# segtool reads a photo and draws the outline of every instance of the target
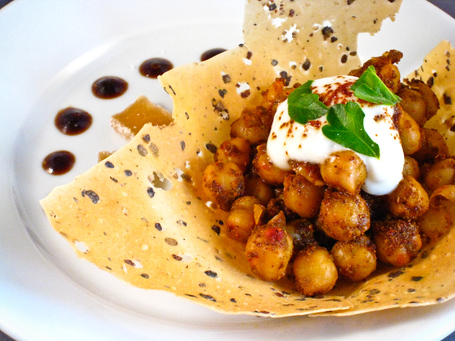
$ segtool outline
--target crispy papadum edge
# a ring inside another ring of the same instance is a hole
[[[439,101],[440,107],[437,114],[428,121],[425,126],[426,128],[435,129],[444,137],[449,148],[450,155],[455,154],[455,82],[455,51],[449,41],[443,40],[425,57],[421,66],[407,77],[408,79],[417,78],[428,84],[436,95]]]

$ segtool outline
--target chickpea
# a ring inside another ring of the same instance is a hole
[[[285,175],[287,172],[275,166],[270,159],[266,151],[266,144],[262,144],[257,147],[257,153],[253,161],[253,165],[255,170],[260,177],[265,181],[271,184],[282,184],[284,180]]]
[[[423,128],[424,137],[422,146],[416,153],[412,154],[413,158],[422,163],[427,162],[433,161],[437,156],[448,156],[449,152],[448,147],[442,135],[438,131],[433,129]]]
[[[436,95],[433,91],[428,85],[421,81],[415,81],[416,84],[417,82],[417,87],[419,88],[419,92],[422,94],[425,99],[427,103],[427,115],[426,113],[427,120],[431,119],[437,112],[439,110],[440,106],[439,101]]]
[[[254,176],[250,176],[245,178],[246,183],[245,184],[245,194],[247,195],[256,197],[262,205],[266,205],[274,196],[274,191],[272,187],[259,177]]]
[[[232,239],[240,242],[245,244],[255,225],[254,212],[249,210],[231,210],[226,222],[227,231],[227,236]]]
[[[267,124],[269,122],[264,122],[264,119],[258,113],[246,110],[245,110],[237,120],[232,123],[230,133],[231,137],[239,137],[247,140],[250,144],[255,145],[266,142],[270,131],[271,125]]]
[[[397,94],[402,100],[400,103],[400,105],[404,111],[408,113],[421,127],[426,123],[427,119],[426,115],[427,107],[427,103],[425,99],[420,92],[412,89],[407,88],[403,88]]]
[[[386,86],[388,86],[395,94],[400,87],[400,74],[398,68],[394,64],[398,63],[403,56],[402,52],[395,50],[385,51],[382,56],[378,57],[374,57],[365,62],[359,69],[352,70],[349,74],[355,76],[360,77],[369,66],[372,65],[375,67],[376,72]]]
[[[320,167],[322,177],[327,185],[343,190],[353,194],[359,192],[361,187],[365,181],[367,176],[367,173],[365,165],[359,156],[354,151],[349,150],[332,153]]]
[[[285,92],[284,84],[284,80],[281,78],[275,81],[267,90],[262,93],[263,101],[262,105],[266,108],[271,109],[277,102],[281,102],[286,98],[282,98],[283,96],[283,92]]]
[[[437,97],[431,88],[421,80],[414,79],[408,83],[412,89],[414,89],[420,93],[426,102],[426,120],[428,120],[436,114],[439,109],[439,101]]]
[[[297,174],[302,175],[305,179],[309,181],[316,186],[324,186],[325,183],[321,175],[320,165],[307,162],[292,160],[290,160],[289,163],[293,171]]]
[[[419,82],[418,84],[420,93],[421,93],[427,102],[427,121],[434,116],[438,112],[439,108],[439,102],[438,98],[431,88],[423,82]]]
[[[409,156],[405,156],[405,160],[403,170],[403,176],[411,176],[417,179],[418,179],[420,175],[420,171],[418,162],[413,158]]]
[[[203,191],[208,198],[219,206],[222,210],[229,211],[230,208],[235,199],[243,195],[245,186],[244,181],[243,173],[236,163],[232,162],[223,163],[221,162],[216,162],[207,166],[204,172],[202,182]]]
[[[417,152],[421,148],[423,144],[424,136],[420,127],[416,121],[398,105],[393,117],[396,126],[400,135],[403,151],[405,155],[411,155]]]
[[[436,161],[428,170],[425,176],[425,183],[428,188],[432,191],[445,185],[453,184],[455,181],[455,159],[451,158],[448,158]]]
[[[270,132],[271,128],[276,110],[277,105],[274,105],[273,109],[267,109],[264,105],[266,103],[262,103],[263,105],[257,106],[255,109],[250,111],[254,113],[260,117],[262,121],[265,128]]]
[[[440,187],[434,191],[431,195],[430,200],[430,206],[437,207],[446,207],[452,213],[455,208],[454,204],[455,202],[455,185],[445,185],[441,187]]]
[[[260,205],[260,202],[257,198],[249,196],[244,196],[237,199],[232,205],[231,210],[228,217],[226,221],[227,234],[230,238],[238,241],[246,244],[248,238],[256,224],[254,213],[254,205]]]
[[[286,221],[284,214],[280,213],[265,225],[257,226],[253,231],[246,244],[246,257],[252,271],[257,277],[267,281],[275,281],[285,276],[287,266],[291,258],[293,251],[293,243],[292,239],[285,229]]]
[[[397,93],[401,85],[400,74],[399,70],[397,66],[391,63],[388,63],[381,67],[378,73],[378,76],[384,83],[393,93]]]
[[[326,191],[320,207],[320,211],[317,220],[316,225],[320,228],[330,237],[340,241],[349,241],[361,235],[370,228],[370,215],[368,207],[364,199],[358,194],[350,194],[346,192],[342,192],[329,188]]]
[[[231,161],[237,164],[244,174],[250,162],[250,156],[251,150],[249,142],[242,138],[238,137],[228,140],[224,141],[217,150],[214,156],[215,162],[221,162],[226,163]]]
[[[336,266],[339,274],[353,281],[359,281],[364,279],[370,275],[376,268],[377,263],[375,245],[367,236],[363,235],[349,241],[340,241],[336,242],[331,251]]]
[[[436,241],[440,237],[449,231],[452,226],[452,219],[450,214],[446,207],[436,207],[430,206],[426,213],[421,216],[417,221],[419,226],[420,232],[425,235],[433,241]]]
[[[397,220],[387,220],[385,221],[377,221],[373,223],[374,238],[377,250],[378,259],[385,263],[391,264],[395,266],[406,266],[410,261],[416,257],[422,246],[422,242],[417,224],[413,221]]]
[[[335,285],[338,278],[338,273],[332,256],[326,249],[320,246],[311,245],[299,252],[294,261],[292,268],[295,279],[297,289],[302,295],[311,296],[328,293]]]
[[[259,205],[260,201],[256,198],[252,196],[249,196],[245,195],[235,200],[231,207],[231,211],[236,210],[249,210],[253,211],[255,205]]]
[[[429,198],[427,193],[419,182],[414,178],[410,176],[405,176],[400,182],[397,187],[392,193],[388,195],[389,210],[394,217],[404,219],[415,219],[424,214],[428,210],[429,204]]]
[[[324,195],[324,188],[319,186],[315,186],[301,175],[287,174],[284,180],[283,197],[285,205],[301,217],[306,218],[313,218],[318,214],[320,205]]]

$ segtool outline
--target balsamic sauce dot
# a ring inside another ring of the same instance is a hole
[[[72,107],[68,107],[59,111],[56,116],[54,121],[57,128],[61,132],[66,135],[76,135],[80,134],[84,132],[91,126],[92,122],[92,116],[84,110]]]
[[[69,172],[72,168],[75,162],[75,157],[70,151],[61,150],[51,153],[45,157],[42,163],[43,169],[50,174],[55,175],[61,175]]]
[[[173,68],[173,64],[168,60],[163,58],[156,57],[145,60],[140,66],[139,69],[140,75],[151,78],[156,78],[161,75]]]
[[[128,83],[121,78],[114,76],[106,76],[98,79],[93,83],[92,88],[92,93],[97,97],[103,99],[109,99],[116,98],[124,94],[128,88]]]
[[[201,61],[205,61],[221,53],[226,51],[226,49],[222,48],[214,48],[206,51],[201,54],[200,59]]]

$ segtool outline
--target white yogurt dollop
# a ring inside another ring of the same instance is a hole
[[[351,101],[359,103],[365,114],[364,124],[365,130],[372,140],[378,144],[380,149],[380,159],[357,153],[365,164],[368,175],[362,189],[366,192],[373,195],[384,195],[392,192],[403,178],[404,155],[399,134],[393,122],[394,107],[367,103],[356,98],[351,91],[347,91],[358,78],[350,76],[335,76],[314,81],[312,85],[312,91],[320,96],[321,100],[328,106]],[[288,113],[288,105],[287,100],[278,106],[267,143],[267,153],[275,166],[286,170],[290,169],[289,160],[303,161],[317,164],[321,164],[334,152],[348,149],[330,140],[324,136],[321,127],[327,123],[325,115],[304,125],[291,120]]]

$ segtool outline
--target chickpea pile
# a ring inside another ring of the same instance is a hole
[[[373,65],[378,75],[387,86],[403,100],[396,107],[393,119],[401,138],[405,159],[402,180],[393,192],[384,196],[373,196],[362,191],[362,186],[367,176],[365,165],[357,154],[349,150],[334,153],[321,164],[290,161],[291,171],[286,171],[274,166],[266,152],[266,143],[277,106],[298,86],[286,87],[284,79],[278,79],[264,92],[261,106],[244,109],[240,118],[231,125],[231,139],[223,142],[214,155],[215,162],[207,167],[203,176],[203,189],[209,200],[223,210],[230,212],[225,225],[228,237],[245,244],[245,254],[252,271],[258,278],[268,281],[276,281],[285,276],[294,278],[297,291],[308,296],[324,294],[334,287],[340,276],[353,281],[362,281],[374,272],[379,262],[396,266],[404,266],[414,259],[425,242],[437,239],[451,227],[452,221],[450,212],[429,205],[431,193],[445,185],[455,183],[455,159],[449,156],[445,142],[438,132],[423,127],[426,121],[438,112],[439,102],[429,86],[418,80],[402,82],[396,64],[403,57],[400,51],[391,50],[366,62],[362,67],[349,73],[359,77],[369,65]]]

